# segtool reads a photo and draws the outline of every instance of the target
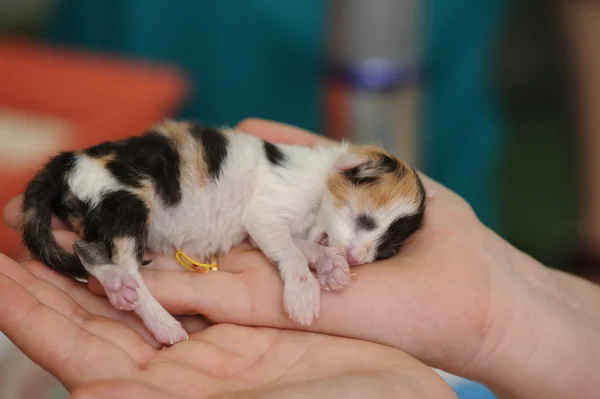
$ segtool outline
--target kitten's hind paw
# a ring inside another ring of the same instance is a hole
[[[138,298],[137,289],[140,287],[137,281],[126,269],[116,266],[104,269],[102,272],[101,282],[104,287],[109,300],[114,307],[120,310],[127,311],[131,311],[135,309],[138,303]]]
[[[167,345],[173,345],[183,341],[188,340],[188,333],[181,325],[177,320],[173,319],[169,321],[157,321],[148,326],[151,332],[157,341],[162,344]]]

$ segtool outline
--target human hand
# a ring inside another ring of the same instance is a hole
[[[357,274],[343,292],[323,293],[320,318],[306,330],[378,342],[403,350],[431,366],[486,383],[496,391],[505,391],[515,397],[574,397],[573,384],[583,392],[592,388],[579,369],[548,369],[548,363],[559,365],[579,353],[578,363],[594,364],[598,344],[589,338],[600,332],[600,294],[597,287],[577,278],[546,268],[511,246],[480,223],[467,203],[451,191],[423,176],[425,187],[433,196],[429,198],[424,227],[394,258],[353,268]],[[222,272],[205,274],[144,270],[144,277],[156,298],[170,311],[177,314],[202,314],[212,321],[249,325],[303,329],[289,320],[281,304],[282,286],[279,276],[258,250],[242,245],[219,259]],[[329,142],[299,129],[271,122],[251,120],[240,124],[241,129],[271,141],[310,145]],[[5,209],[9,225],[19,221],[19,198]],[[72,233],[57,229],[56,234],[67,249],[74,238]],[[91,279],[90,290],[101,294],[101,288]],[[158,258],[156,264],[166,264],[173,259]]]
[[[251,398],[328,397],[362,398],[373,395],[378,398],[457,398],[439,376],[426,366],[400,351],[372,343],[311,333],[220,324],[192,333],[189,340],[162,350],[152,346],[140,334],[141,325],[133,315],[116,311],[105,298],[91,294],[85,285],[58,274],[36,261],[27,261],[21,265],[0,254],[0,328],[27,356],[54,375],[72,392],[71,398],[121,398],[125,399],[180,398]]]

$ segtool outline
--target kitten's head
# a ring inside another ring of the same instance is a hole
[[[348,152],[339,157],[329,178],[322,205],[315,239],[323,245],[337,248],[345,255],[351,265],[368,263],[377,260],[387,259],[397,253],[400,248],[422,225],[425,208],[426,194],[422,183],[416,171],[405,163],[378,147],[372,146],[354,146],[349,148]]]

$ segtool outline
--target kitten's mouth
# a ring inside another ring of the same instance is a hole
[[[319,240],[317,241],[319,245],[324,246],[328,246],[329,244],[328,234],[325,232],[323,232],[319,238]]]

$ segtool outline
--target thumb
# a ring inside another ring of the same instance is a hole
[[[161,263],[167,259],[157,258],[152,262],[157,268],[143,268],[142,276],[152,295],[169,313],[176,315],[202,315],[212,322],[243,323],[255,324],[258,320],[267,325],[289,325],[289,319],[283,308],[283,283],[277,271],[260,251],[241,246],[218,258],[219,270],[215,272],[197,273],[185,270],[161,270]],[[97,280],[90,277],[88,287],[94,294],[105,295],[104,290]]]
[[[198,273],[184,271],[144,270],[143,277],[153,296],[169,311],[177,315],[201,314],[213,322],[254,323],[261,320],[269,325],[277,324],[281,320],[289,321],[283,307],[283,283],[275,268],[260,251],[236,248],[219,258],[219,271],[214,272]]]

